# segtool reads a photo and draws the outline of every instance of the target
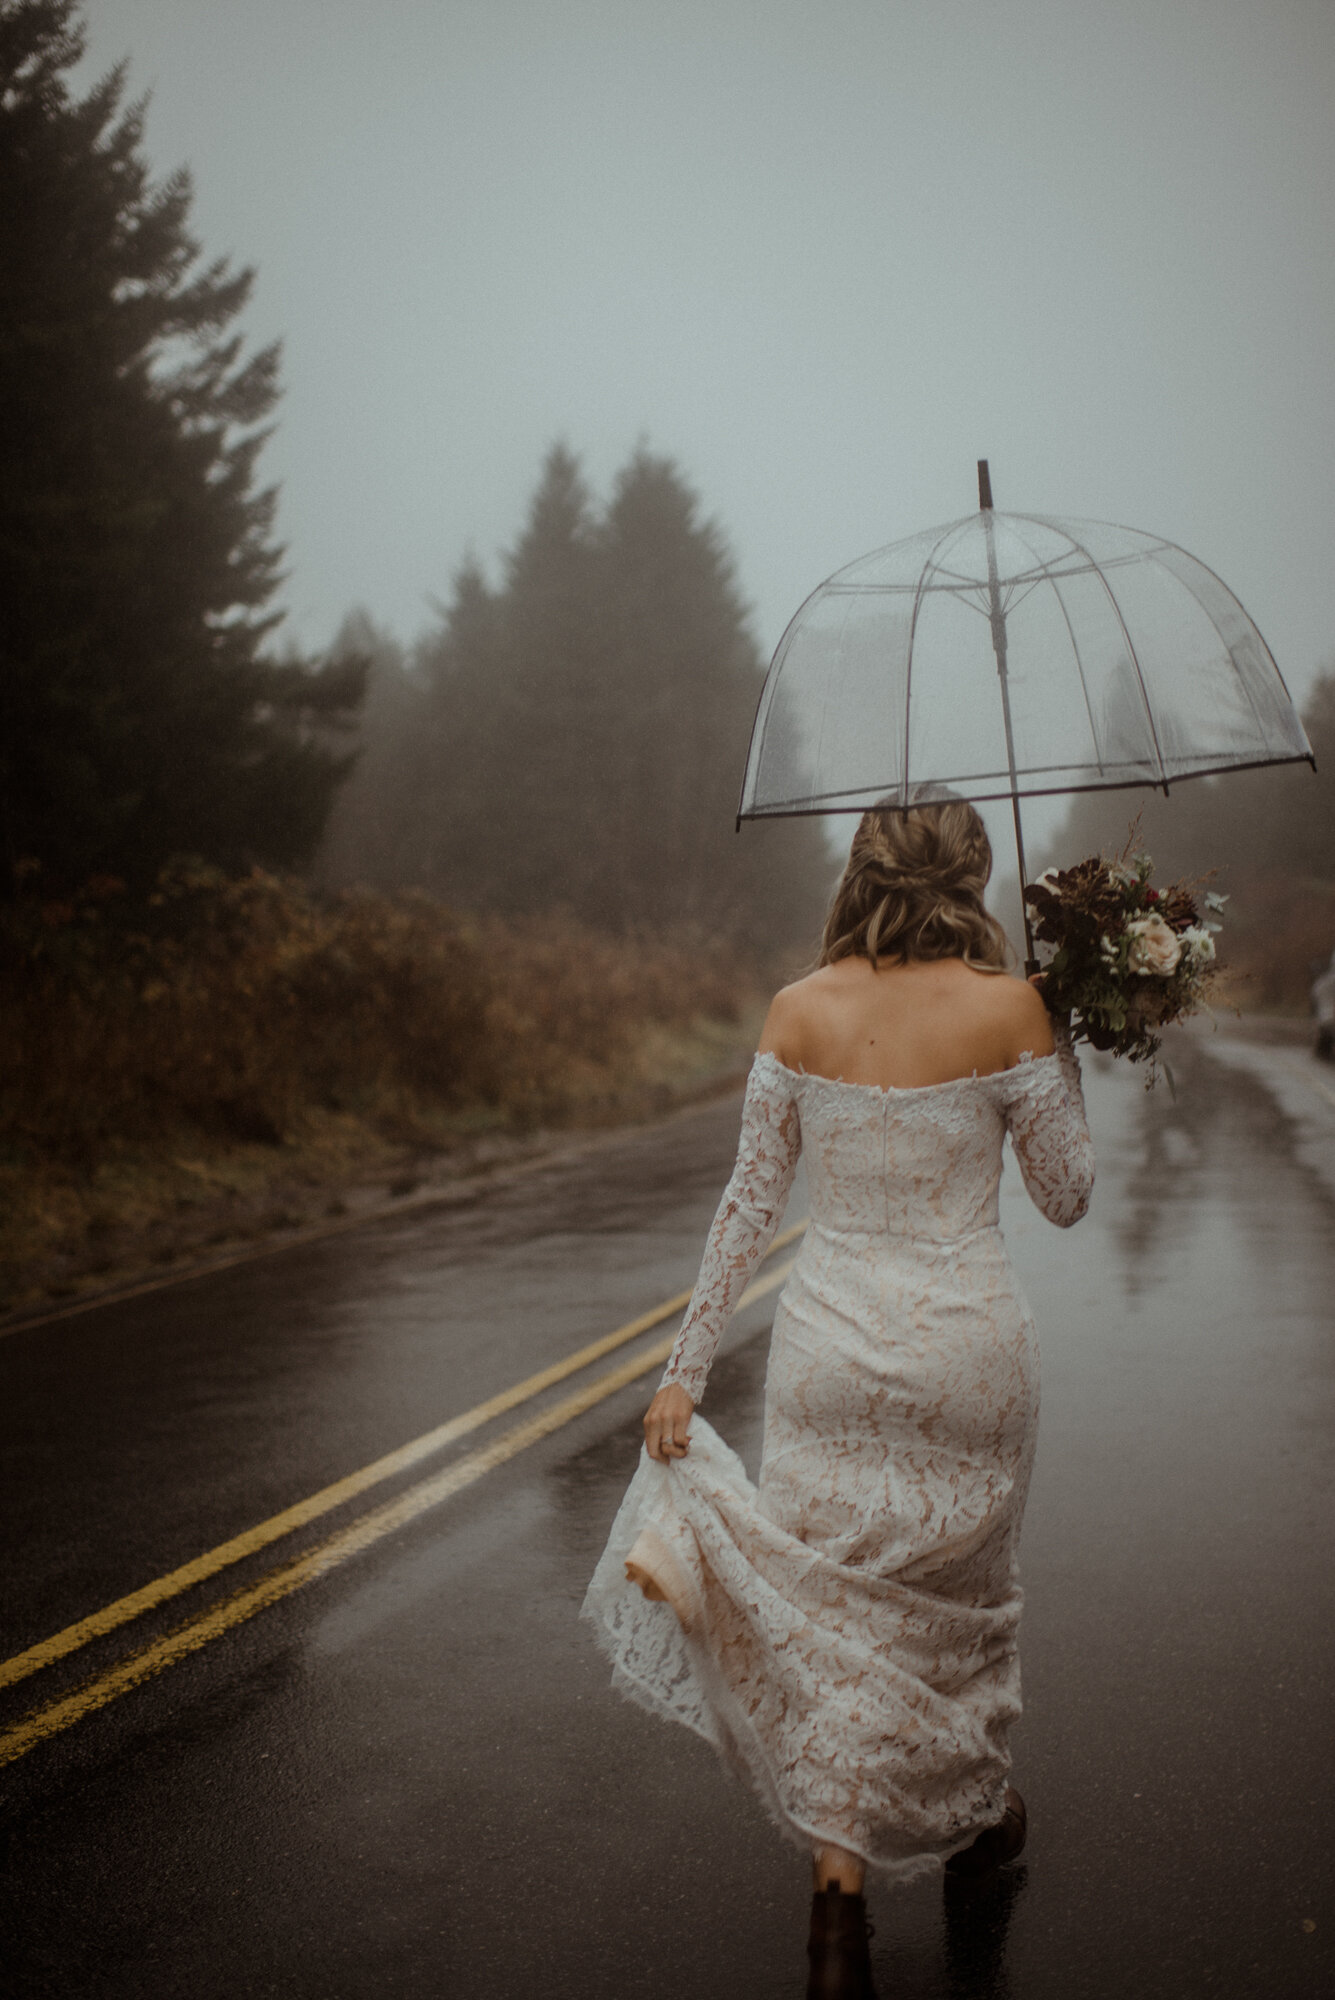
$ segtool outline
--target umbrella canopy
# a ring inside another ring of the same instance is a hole
[[[1158,536],[1104,523],[995,512],[987,503],[980,512],[869,554],[831,576],[801,605],[778,646],[761,695],[748,757],[738,819],[913,805],[949,794],[980,800],[1129,786],[1167,786],[1188,777],[1313,758],[1281,675],[1259,631],[1221,579],[1182,549]]]

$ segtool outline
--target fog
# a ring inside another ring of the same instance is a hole
[[[1298,698],[1335,650],[1327,494],[1335,452],[1332,384],[1335,13],[1326,0],[1147,0],[792,4],[499,0],[97,0],[86,75],[129,55],[131,91],[152,91],[146,144],[160,170],[191,165],[202,244],[259,268],[250,337],[284,339],[286,395],[263,468],[281,484],[291,633],[320,646],[353,603],[410,639],[470,547],[487,564],[516,533],[545,448],[563,437],[599,486],[641,438],[676,461],[727,532],[766,653],[801,599],[827,572],[867,550],[976,506],[975,459],[989,456],[998,507],[1120,520],[1176,539],[1223,575],[1258,622]]]

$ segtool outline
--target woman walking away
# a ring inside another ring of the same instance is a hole
[[[1025,1840],[1024,1804],[1009,1783],[1008,1732],[1019,1714],[1017,1546],[1034,1448],[1038,1398],[1037,1338],[998,1230],[997,1185],[1008,1131],[1031,1198],[1062,1227],[1086,1213],[1094,1171],[1076,1058],[1034,986],[1003,975],[1009,947],[982,900],[992,861],[982,820],[968,803],[952,802],[864,815],[826,922],[818,970],[776,996],[748,1079],[738,1160],[710,1232],[697,1286],[663,1380],[645,1418],[646,1448],[584,1602],[622,1692],[699,1732],[758,1793],[780,1828],[813,1856],[809,1997],[872,1995],[862,1881],[867,1865],[898,1882],[929,1870],[984,1871],[1016,1857]],[[811,1188],[811,1223],[774,1317],[759,1484],[695,1410],[727,1322],[776,1232],[802,1150]]]

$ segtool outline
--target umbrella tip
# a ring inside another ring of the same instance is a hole
[[[987,459],[979,459],[977,463],[980,510],[991,510],[993,506],[990,478],[989,465]]]

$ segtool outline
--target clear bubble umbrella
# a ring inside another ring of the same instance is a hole
[[[1164,789],[1185,778],[1315,759],[1281,674],[1258,629],[1222,581],[1195,558],[1164,538],[1108,523],[994,512],[986,460],[979,462],[980,512],[869,554],[830,576],[801,606],[779,642],[762,691],[749,749],[738,820],[912,806],[948,796],[1012,802],[1022,889],[1026,879],[1020,799],[1091,789],[1148,786]],[[1027,956],[1035,959],[1026,911]]]

